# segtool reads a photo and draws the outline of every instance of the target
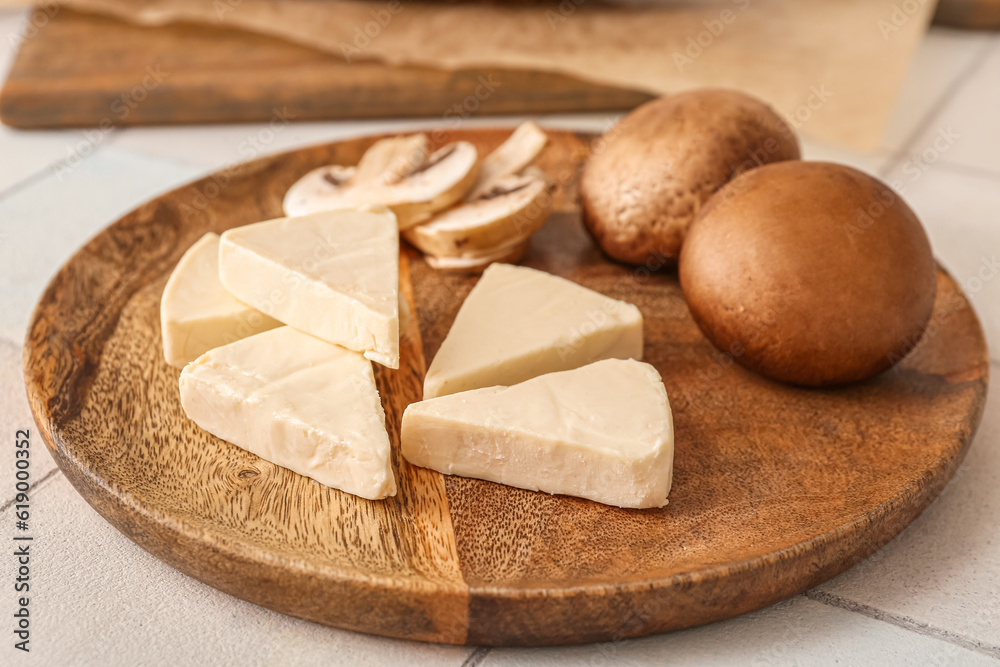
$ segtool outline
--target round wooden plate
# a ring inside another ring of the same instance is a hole
[[[934,320],[923,342],[901,366],[863,384],[836,390],[805,390],[777,384],[748,373],[714,350],[692,322],[673,272],[613,264],[600,253],[582,229],[576,204],[578,176],[594,137],[555,132],[538,165],[559,180],[555,214],[535,239],[524,262],[639,306],[645,318],[646,359],[660,370],[669,394],[676,428],[675,476],[668,507],[657,510],[624,510],[574,498],[546,495],[411,467],[397,455],[400,412],[420,395],[426,361],[433,357],[475,278],[437,273],[409,249],[403,255],[404,292],[416,314],[403,338],[400,370],[376,367],[400,490],[396,498],[373,502],[323,487],[207,434],[185,418],[178,400],[178,374],[161,357],[158,304],[167,277],[182,254],[200,235],[281,215],[281,196],[298,177],[320,164],[354,164],[373,137],[315,147],[254,161],[177,189],[131,212],[87,244],[55,276],[36,309],[25,348],[25,375],[31,405],[43,438],[69,481],[111,524],[158,558],[213,587],[277,611],[344,628],[417,640],[486,645],[544,645],[614,640],[689,627],[742,614],[792,596],[838,574],[882,546],[920,513],[945,486],[960,462],[981,416],[988,382],[988,353],[978,318],[953,280],[941,271]],[[437,145],[461,137],[488,151],[507,136],[506,129],[433,133]]]

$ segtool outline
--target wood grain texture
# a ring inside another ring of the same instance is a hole
[[[973,30],[995,30],[1000,29],[1000,0],[939,0],[934,17],[934,23]]]
[[[374,62],[348,62],[321,51],[246,32],[186,24],[144,28],[113,19],[62,9],[33,37],[23,42],[0,96],[0,120],[9,125],[25,128],[80,126],[271,121],[279,113],[282,119],[305,120],[405,116],[436,116],[452,123],[470,115],[628,109],[650,99],[648,94],[585,83],[564,75],[527,71],[488,69],[450,71],[413,67],[393,67]]]
[[[900,367],[870,381],[839,390],[803,390],[753,376],[717,353],[694,326],[673,274],[614,264],[598,251],[583,230],[576,201],[580,169],[589,152],[590,137],[554,132],[539,165],[558,180],[553,218],[536,236],[524,262],[638,305],[645,317],[646,359],[660,370],[670,396],[676,428],[675,479],[667,508],[627,510],[416,469],[398,457],[398,422],[405,405],[419,396],[425,365],[438,349],[475,277],[437,273],[404,247],[402,289],[413,311],[397,372],[380,368],[376,376],[386,410],[400,494],[375,503],[322,487],[206,434],[184,418],[177,395],[177,373],[160,356],[158,301],[167,276],[186,248],[203,234],[279,215],[282,194],[301,174],[324,163],[355,163],[373,137],[315,147],[248,163],[175,190],[127,214],[80,250],[53,279],[35,312],[24,351],[28,395],[39,429],[61,468],[83,496],[118,529],[168,564],[219,589],[278,611],[340,627],[419,640],[492,645],[539,645],[611,640],[679,629],[734,616],[785,599],[841,572],[885,544],[927,506],[953,475],[980,420],[988,381],[988,352],[976,315],[954,281],[941,271],[934,318],[926,339]],[[434,135],[442,142],[461,137],[485,150],[499,144],[508,131],[481,130]]]

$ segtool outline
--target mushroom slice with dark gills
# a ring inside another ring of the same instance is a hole
[[[481,193],[477,198],[468,200],[437,215],[431,221],[406,229],[404,237],[423,252],[440,257],[455,257],[472,254],[478,255],[495,253],[498,249],[514,245],[527,239],[546,223],[552,207],[552,197],[548,183],[544,178],[534,175],[506,176],[496,180],[492,188]]]
[[[499,180],[507,176],[520,173],[541,153],[548,140],[547,135],[534,122],[528,121],[519,125],[502,144],[487,155],[482,161],[478,181],[466,199],[475,199],[494,188]]]
[[[386,206],[395,213],[401,230],[429,219],[437,212],[447,208],[463,198],[476,182],[478,174],[477,151],[469,142],[459,141],[443,147],[418,163],[412,158],[419,155],[419,143],[403,145],[398,152],[378,143],[369,150],[356,168],[328,166],[311,171],[294,184],[286,194],[283,204],[286,215],[297,216],[316,212],[378,204]],[[376,149],[379,154],[372,154],[372,149]],[[359,172],[363,179],[358,182]]]

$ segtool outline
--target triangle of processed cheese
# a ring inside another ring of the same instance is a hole
[[[171,365],[182,367],[210,349],[280,326],[279,322],[238,300],[223,287],[218,276],[219,235],[208,232],[188,249],[176,266],[165,287],[161,299],[161,334],[165,359]]]
[[[267,221],[229,230],[221,237],[219,267],[222,284],[238,298],[280,321],[326,341],[363,353],[365,357],[391,368],[399,368],[398,282],[398,229],[395,216],[382,206],[363,210],[343,210]]]
[[[526,489],[577,496],[620,507],[644,508],[665,506],[672,479],[673,447],[673,426],[667,395],[659,374],[651,365],[633,360],[608,359],[573,370],[547,374],[513,386],[477,389],[411,404],[404,412],[401,430],[402,454],[410,463],[445,473],[477,478]]]
[[[280,327],[210,351],[184,368],[179,380],[182,405],[188,417],[205,430],[275,464],[311,478],[323,484],[373,500],[395,495],[396,487],[390,461],[390,443],[370,361],[358,353],[325,342],[290,327]]]
[[[530,268],[496,263],[489,266],[464,303],[425,376],[424,399],[490,386],[516,384],[545,373],[572,369],[606,358],[641,359],[643,347],[642,315],[634,305],[607,297],[562,278]]]

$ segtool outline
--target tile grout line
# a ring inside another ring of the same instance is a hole
[[[884,179],[893,169],[899,165],[933,121],[954,97],[957,92],[982,68],[986,61],[985,57],[997,45],[993,40],[989,40],[978,49],[969,65],[954,78],[898,149],[892,152],[889,158],[878,171],[877,175]]]
[[[56,475],[61,473],[61,470],[58,466],[47,473],[40,479],[30,484],[28,491],[29,494],[37,489],[39,491],[47,485],[45,483]],[[16,498],[16,494],[14,498],[10,499],[2,506],[0,506],[0,515],[7,511],[14,503]]]
[[[460,667],[476,667],[482,664],[483,662],[492,650],[492,648],[480,646],[475,649],[465,660]]]
[[[62,158],[50,163],[31,174],[13,183],[0,191],[0,202],[44,180],[57,172],[59,168],[66,164],[68,158]],[[97,144],[93,145],[93,149],[87,155],[80,158],[80,164],[91,158],[107,146],[114,143],[118,135],[122,133],[125,129],[117,129]]]
[[[908,617],[881,610],[869,605],[861,603],[833,594],[814,589],[804,592],[805,596],[814,601],[850,612],[858,613],[869,618],[883,622],[917,634],[942,641],[994,658],[1000,658],[1000,645],[992,645],[954,633]]]
[[[934,164],[934,167],[959,175],[992,180],[1000,180],[1000,170],[996,170],[949,161],[943,158],[939,158]]]
[[[41,169],[17,181],[0,191],[0,201],[1,201],[47,178],[59,164],[65,161],[62,159],[54,163],[47,165]]]
[[[187,160],[181,157],[164,155],[157,150],[147,148],[141,145],[128,145],[122,149],[138,156],[152,160],[169,162],[174,164],[199,170],[195,178],[200,178],[261,158],[276,155],[284,151],[269,152],[263,151],[253,157],[237,157],[227,156],[224,162],[200,162],[193,160]],[[285,150],[298,150],[317,144],[315,143],[307,143],[302,145],[289,148]],[[140,126],[125,126],[118,132],[124,132],[131,129],[144,129]],[[341,141],[341,139],[330,139],[331,142]]]

